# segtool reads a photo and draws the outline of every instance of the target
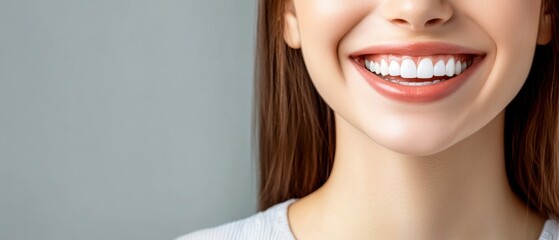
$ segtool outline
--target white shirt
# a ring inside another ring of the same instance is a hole
[[[236,239],[243,240],[296,240],[290,229],[287,216],[287,207],[297,199],[291,199],[277,204],[264,211],[255,214],[247,218],[228,223],[212,228],[204,229],[196,231],[178,238],[175,240],[221,240],[225,239],[230,240]],[[559,240],[559,224],[556,220],[550,219],[546,221],[538,240]]]

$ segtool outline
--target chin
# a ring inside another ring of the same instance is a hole
[[[381,132],[381,135],[367,134],[372,141],[376,142],[381,147],[389,151],[412,157],[424,157],[438,154],[448,149],[457,143],[461,139],[458,139],[457,134],[439,129],[438,131],[422,131],[423,129],[414,129],[415,131],[407,129],[400,133],[397,131],[385,131]]]
[[[446,143],[441,143],[432,141],[428,142],[424,141],[422,144],[412,145],[406,145],[395,143],[388,143],[384,145],[381,144],[383,147],[390,151],[398,153],[402,155],[413,157],[425,157],[435,155],[444,151],[453,145]]]

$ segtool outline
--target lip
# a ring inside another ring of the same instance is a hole
[[[484,52],[466,47],[448,43],[430,42],[419,42],[415,43],[391,44],[371,46],[350,54],[352,58],[363,55],[380,54],[395,54],[402,55],[419,56],[423,56],[437,54],[461,54],[482,55],[486,54]]]
[[[366,81],[376,92],[390,99],[402,102],[415,103],[422,103],[433,102],[445,98],[458,90],[470,77],[479,67],[485,56],[484,52],[452,44],[431,42],[424,43],[411,43],[401,44],[379,45],[365,48],[350,55],[352,61]],[[375,54],[388,54],[412,56],[424,56],[444,54],[460,54],[475,55],[470,67],[459,75],[439,83],[423,86],[408,86],[395,83],[385,80],[372,73],[364,67],[363,56]]]

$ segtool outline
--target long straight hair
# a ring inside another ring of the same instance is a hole
[[[258,148],[257,154],[259,175],[259,210],[264,210],[275,204],[291,198],[301,198],[313,192],[325,183],[332,169],[335,151],[335,127],[333,111],[320,97],[313,85],[304,63],[301,51],[287,46],[283,38],[284,24],[285,0],[260,0],[258,10],[257,41],[255,75],[255,106],[254,110],[255,138]],[[505,118],[505,144],[506,168],[510,186],[517,195],[542,216],[559,216],[559,174],[558,145],[559,65],[559,23],[559,11],[558,0],[544,0],[544,6],[552,16],[553,37],[550,43],[544,46],[537,46],[533,64],[526,83],[506,109]]]

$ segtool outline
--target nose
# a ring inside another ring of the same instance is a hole
[[[393,24],[415,31],[422,31],[428,28],[433,28],[431,27],[442,25],[451,19],[454,13],[452,8],[447,1],[443,0],[384,0],[380,6],[380,11],[383,18]]]

